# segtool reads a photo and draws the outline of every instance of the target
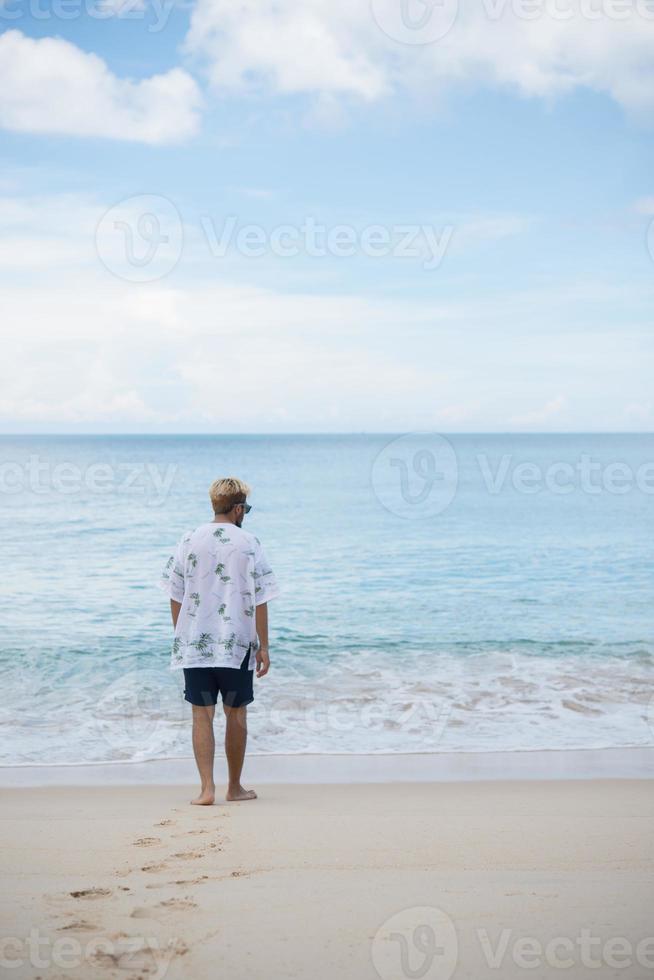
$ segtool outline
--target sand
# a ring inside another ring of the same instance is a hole
[[[193,978],[360,980],[557,977],[654,978],[654,782],[646,779],[568,779],[348,785],[266,785],[255,802],[191,808],[187,785],[4,789],[2,813],[3,874],[2,951],[6,976],[52,980],[68,978]]]

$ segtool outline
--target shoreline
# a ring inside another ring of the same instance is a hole
[[[594,749],[531,749],[506,751],[375,754],[251,754],[246,757],[244,778],[260,784],[326,784],[519,780],[649,779],[654,778],[654,747],[638,747]],[[0,767],[0,788],[63,786],[193,785],[198,780],[193,757],[140,761],[111,760],[95,763],[42,764],[28,763]],[[217,782],[224,778],[225,764],[221,750],[217,746],[216,761]]]

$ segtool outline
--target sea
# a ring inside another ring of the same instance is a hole
[[[650,746],[654,740],[654,436],[649,434],[459,435],[419,432],[402,434],[294,435],[19,435],[0,437],[0,529],[3,587],[0,663],[2,674],[0,763],[8,766],[68,764],[188,757],[191,753],[189,707],[183,699],[182,673],[169,669],[172,632],[167,598],[156,585],[163,565],[182,533],[212,518],[207,487],[217,476],[236,475],[250,483],[253,508],[244,525],[260,538],[283,592],[270,606],[272,671],[255,684],[255,701],[249,710],[250,753],[414,753]]]

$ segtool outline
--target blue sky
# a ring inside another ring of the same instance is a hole
[[[393,37],[400,0],[276,2],[200,0],[167,8],[105,0],[103,19],[89,0],[64,0],[47,8],[35,0],[0,0],[0,312],[5,340],[0,401],[2,431],[624,431],[652,431],[652,315],[654,292],[653,172],[654,4],[634,0],[625,18],[611,0],[572,0],[564,20],[544,0],[539,18],[522,16],[519,0],[504,8],[460,2],[449,32],[424,44]],[[233,230],[227,247],[216,245],[226,227]],[[416,16],[432,10],[412,0]],[[307,226],[320,229],[312,247]]]

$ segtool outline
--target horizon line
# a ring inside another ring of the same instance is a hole
[[[370,430],[314,431],[293,431],[275,432],[255,431],[239,432],[185,431],[181,432],[171,431],[158,432],[140,431],[48,431],[0,432],[0,437],[133,437],[211,437],[215,438],[268,437],[310,436],[314,437],[339,436],[394,436],[419,435],[460,436],[496,436],[500,435],[521,436],[567,436],[598,435],[654,435],[654,430],[477,430],[443,430],[432,428],[428,429]]]

